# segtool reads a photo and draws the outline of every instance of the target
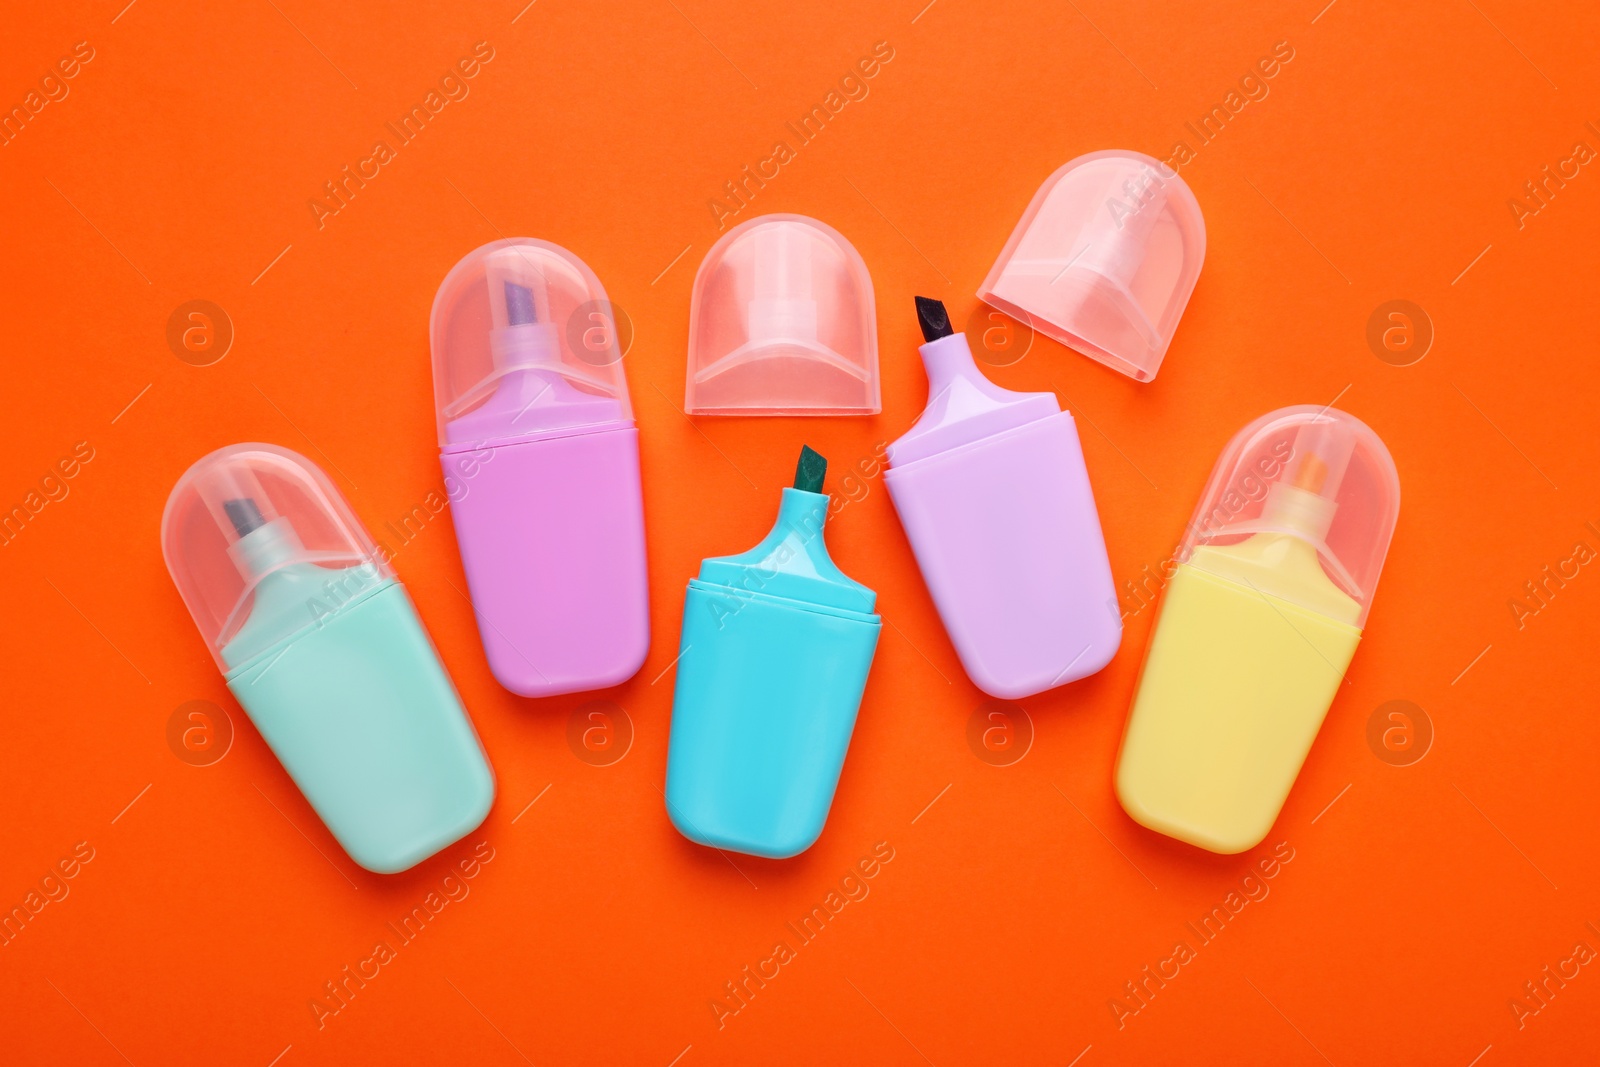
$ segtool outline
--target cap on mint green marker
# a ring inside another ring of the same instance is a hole
[[[881,629],[873,591],[843,574],[830,558],[822,535],[830,499],[822,492],[827,460],[809,447],[802,448],[792,488],[784,488],[777,522],[759,545],[740,555],[706,558],[686,595],[665,790],[669,818],[686,837],[702,844],[772,858],[785,858],[806,850],[820,835],[835,791]]]

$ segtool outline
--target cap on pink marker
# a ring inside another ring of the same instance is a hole
[[[503,687],[522,696],[546,696],[618,685],[643,664],[649,640],[647,585],[638,437],[630,406],[616,314],[595,274],[574,254],[550,242],[520,238],[495,241],[468,254],[446,275],[433,304],[430,325],[442,466],[471,597],[490,668]]]
[[[935,606],[969,677],[983,692],[1000,699],[1020,699],[1098,672],[1121,645],[1121,618],[1100,523],[1074,421],[1051,393],[1019,393],[996,386],[977,368],[965,335],[953,332],[943,303],[917,296],[917,311],[926,343],[919,348],[929,379],[929,401],[919,420],[887,449],[885,482]]]
[[[1196,197],[1174,169],[1148,155],[1130,151],[1108,150],[1083,155],[1057,170],[1041,186],[978,292],[979,298],[1065,345],[1141,382],[1156,376],[1200,273],[1206,246],[1205,224]]]
[[[875,305],[872,282],[863,258],[839,232],[815,219],[786,213],[756,217],[730,230],[708,252],[696,276],[691,301],[685,409],[691,415],[833,415],[876,414],[881,410]]]

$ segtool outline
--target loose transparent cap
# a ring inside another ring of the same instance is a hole
[[[471,252],[450,270],[436,296],[429,322],[440,438],[442,447],[487,445],[534,434],[632,418],[615,313],[595,273],[571,252],[549,242],[520,238],[494,241]]]
[[[201,458],[186,471],[171,491],[163,514],[161,537],[166,565],[198,628],[223,670],[228,668],[220,653],[249,617],[257,586],[271,574],[300,564],[338,569],[366,564],[374,576],[392,577],[392,571],[380,560],[372,540],[328,477],[305,457],[274,445],[253,443],[229,446]],[[309,609],[302,619],[299,612],[285,618],[285,637],[316,618]]]
[[[685,409],[694,414],[751,415],[877,414],[881,409],[875,303],[871,279],[862,257],[839,232],[813,218],[776,214],[755,218],[732,229],[709,250],[696,276],[691,302]]]
[[[1359,625],[1364,624],[1397,520],[1400,491],[1398,473],[1388,450],[1372,429],[1351,415],[1331,408],[1296,406],[1276,410],[1254,421],[1232,439],[1219,459],[1189,527],[1178,558],[1186,562],[1196,547],[1234,545],[1256,534],[1278,534],[1296,537],[1314,547],[1326,576],[1360,605]]]
[[[982,300],[1068,346],[1142,382],[1154,379],[1199,276],[1206,245],[1204,221],[1194,194],[1174,170],[1154,158],[1132,151],[1110,150],[1083,155],[1054,172],[1040,188],[977,294]]]

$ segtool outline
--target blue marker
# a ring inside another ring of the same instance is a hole
[[[784,488],[777,523],[762,542],[744,554],[706,559],[687,592],[674,702],[665,794],[669,817],[685,837],[708,846],[772,858],[787,858],[808,849],[820,835],[834,795],[881,629],[873,591],[843,574],[830,559],[822,534],[830,499],[821,490],[827,462],[808,447],[802,450],[794,488]]]

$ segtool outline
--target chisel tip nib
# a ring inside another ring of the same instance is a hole
[[[826,459],[808,446],[803,446],[796,469],[796,474],[793,487],[798,490],[821,494],[827,465]]]
[[[926,343],[951,335],[954,331],[950,323],[948,312],[942,302],[929,298],[917,296],[915,300],[919,324]]]

